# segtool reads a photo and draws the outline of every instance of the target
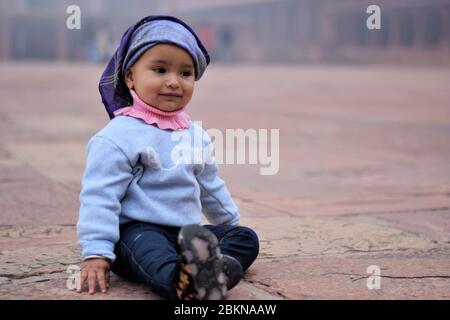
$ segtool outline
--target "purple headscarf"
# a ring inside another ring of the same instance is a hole
[[[114,111],[132,104],[133,99],[124,80],[124,73],[139,57],[142,53],[158,43],[173,43],[183,48],[191,54],[195,64],[195,80],[199,80],[210,61],[209,54],[194,31],[185,23],[179,19],[171,16],[148,16],[129,28],[122,37],[120,44],[115,53],[109,62],[101,77],[99,84],[99,90],[104,104],[110,118],[114,118]],[[182,26],[177,26],[181,32],[180,35],[184,36],[184,40],[182,39],[165,38],[157,33],[150,33],[144,29],[144,25],[156,20],[166,20],[174,22]],[[141,36],[148,37],[150,34],[149,41],[141,41]]]

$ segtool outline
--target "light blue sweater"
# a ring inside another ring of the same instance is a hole
[[[177,131],[162,130],[133,117],[117,116],[88,142],[86,166],[80,196],[80,209],[77,230],[83,258],[94,255],[103,256],[115,261],[114,246],[119,239],[119,225],[131,221],[140,221],[169,226],[182,226],[188,224],[200,224],[202,210],[210,224],[236,224],[239,220],[240,214],[228,191],[224,181],[217,176],[218,168],[212,156],[212,143],[206,132],[191,120],[190,128]]]

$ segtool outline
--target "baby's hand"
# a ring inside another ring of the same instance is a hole
[[[84,261],[82,270],[80,276],[80,280],[77,287],[77,292],[81,293],[83,289],[83,285],[86,279],[88,283],[89,294],[94,294],[95,292],[96,282],[98,282],[101,291],[105,294],[109,286],[109,280],[110,272],[109,274],[110,266],[110,262],[104,259],[100,258],[92,258]]]

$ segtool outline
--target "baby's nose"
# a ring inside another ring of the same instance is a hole
[[[169,74],[167,75],[166,86],[174,88],[178,88],[179,86],[178,78],[177,75],[171,74]]]

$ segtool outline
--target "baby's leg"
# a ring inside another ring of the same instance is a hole
[[[221,225],[205,225],[204,227],[208,229],[213,233],[214,233],[219,241],[219,245],[222,254],[225,254],[233,257],[240,262],[244,271],[249,268],[256,258],[259,252],[259,240],[257,235],[252,229],[243,226]]]
[[[115,252],[117,256],[117,260],[112,264],[112,271],[123,277],[137,281],[149,285],[154,292],[168,299],[177,299],[176,291],[174,281],[176,273],[176,267],[179,260],[179,256],[176,249],[176,239],[179,228],[161,226],[148,223],[133,223],[121,228],[121,235],[120,239],[116,245]]]

